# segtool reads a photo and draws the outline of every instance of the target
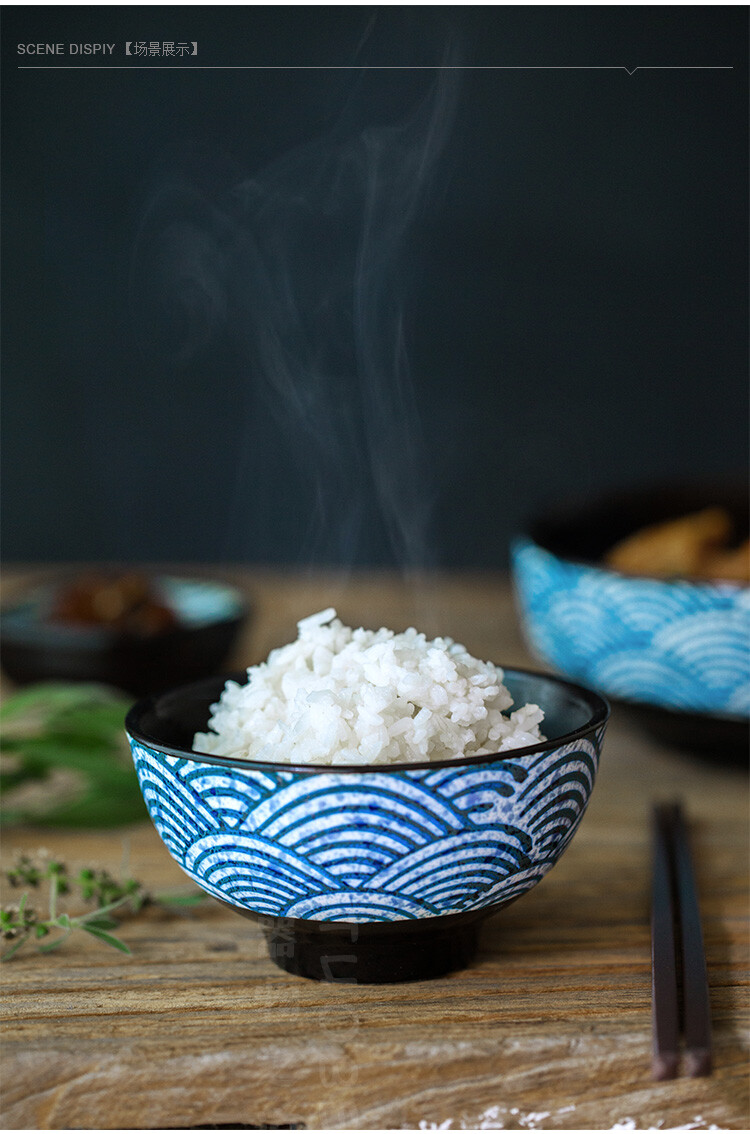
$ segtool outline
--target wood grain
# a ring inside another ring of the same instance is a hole
[[[174,1128],[213,1124],[365,1129],[430,1127],[530,1129],[606,1129],[630,1119],[638,1128],[694,1124],[742,1130],[748,1126],[748,977],[747,778],[743,773],[662,748],[635,730],[624,711],[614,711],[599,779],[582,827],[561,862],[533,892],[486,924],[479,956],[472,968],[433,982],[388,986],[321,985],[286,975],[269,962],[259,929],[210,901],[186,918],[150,913],[122,923],[121,934],[134,951],[128,958],[89,940],[72,942],[47,958],[22,954],[1,969],[5,993],[1,1122],[6,1129]],[[256,661],[293,635],[295,619],[332,603],[351,622],[402,628],[410,623],[458,637],[471,651],[504,664],[530,663],[516,626],[509,587],[501,576],[453,576],[410,588],[390,576],[307,576],[258,571],[237,576],[253,597],[256,613],[235,662]],[[691,824],[708,961],[715,1039],[715,1074],[708,1080],[650,1081],[649,869],[648,818],[652,800],[682,795]],[[186,883],[150,825],[124,831],[67,833],[15,830],[4,833],[4,856],[43,845],[75,866],[95,863],[117,871],[127,841],[132,872],[154,888]]]

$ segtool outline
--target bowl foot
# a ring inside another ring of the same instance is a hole
[[[282,969],[293,974],[320,981],[357,984],[392,983],[433,979],[469,965],[476,954],[480,916],[474,913],[390,922],[364,923],[327,922],[308,922],[298,919],[264,919],[264,931],[271,959]]]
[[[750,722],[740,717],[725,717],[703,713],[672,710],[658,706],[622,701],[623,705],[631,719],[657,740],[673,748],[684,750],[708,760],[713,764],[725,766],[740,766],[746,770],[750,738]]]

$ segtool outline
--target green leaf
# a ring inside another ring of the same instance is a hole
[[[81,924],[87,927],[93,927],[106,930],[107,929],[116,928],[119,923],[115,919],[105,916],[100,917],[91,917]]]
[[[8,698],[0,708],[0,718],[3,722],[14,721],[35,710],[43,719],[47,719],[56,712],[69,707],[92,701],[108,700],[117,695],[101,686],[87,684],[54,682],[45,682],[32,685]]]
[[[113,736],[122,737],[124,717],[129,705],[123,701],[111,706],[89,705],[68,710],[54,718],[48,725],[48,734],[63,739],[70,737],[78,742],[101,743],[110,743]]]
[[[8,798],[0,818],[3,822],[31,822],[49,826],[110,826],[141,820],[146,814],[132,765],[128,761],[123,726],[124,716],[130,702],[119,693],[101,686],[58,683],[46,683],[31,687],[7,699],[0,712],[3,725],[3,745],[12,755],[12,764],[2,772],[0,785],[6,792],[30,779],[43,779],[54,768],[70,769],[84,778],[85,783],[78,796],[63,803],[52,799],[47,811],[24,810],[24,805]]]
[[[95,770],[103,755],[108,763],[113,755],[113,746],[98,741],[93,743],[89,738],[79,738],[46,732],[42,735],[18,740],[14,746],[14,755],[19,755],[25,761],[30,759],[46,771],[54,767],[71,767],[83,770]]]
[[[38,946],[38,950],[45,953],[50,952],[62,945],[67,940],[70,930],[53,941],[44,945]]]
[[[118,938],[87,922],[81,925],[82,929],[115,948],[129,955],[131,951],[127,945]]]
[[[11,947],[4,953],[0,957],[0,961],[4,962],[10,959],[25,943],[29,935],[27,932]]]
[[[91,740],[47,735],[18,742],[16,751],[24,762],[33,761],[34,765],[49,770],[60,767],[70,769],[83,780],[78,796],[59,803],[50,798],[49,810],[28,812],[8,798],[0,815],[0,821],[5,823],[24,822],[42,826],[72,826],[103,827],[126,824],[144,819],[147,814],[133,766],[130,762],[124,763],[121,744],[122,725],[120,716],[118,727],[109,744]]]
[[[104,905],[100,905],[89,913],[76,918],[76,924],[81,925],[88,922],[90,919],[100,917],[106,914],[111,910],[118,908],[122,908],[132,903],[133,899],[128,896],[122,896]]]
[[[35,761],[31,758],[26,757],[21,759],[18,767],[11,771],[0,772],[0,792],[6,792],[17,786],[30,780],[37,780],[44,779],[47,773],[47,769],[43,763]]]

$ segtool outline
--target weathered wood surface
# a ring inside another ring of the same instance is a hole
[[[664,749],[635,730],[625,713],[616,710],[606,742],[600,777],[582,827],[561,862],[533,892],[485,925],[480,955],[472,968],[433,982],[388,986],[321,985],[286,975],[269,962],[259,929],[210,901],[190,917],[169,918],[153,913],[122,923],[121,934],[134,951],[128,958],[89,940],[71,943],[45,959],[23,954],[2,968],[5,1009],[1,1115],[4,1128],[170,1128],[215,1124],[390,1129],[415,1127],[593,1129],[693,1126],[744,1129],[750,1124],[748,1097],[747,777],[742,773]],[[708,1079],[655,1084],[649,1078],[650,1041],[649,874],[648,815],[652,800],[680,793],[691,820],[706,943],[715,1034],[715,1073]],[[333,602],[345,619],[368,625],[418,626],[459,637],[473,652],[505,664],[528,664],[506,582],[499,576],[454,576],[414,592],[388,576],[308,578],[257,572],[243,577],[256,604],[255,616],[235,661],[253,662],[293,635],[295,619]],[[185,879],[150,827],[145,825],[122,831],[91,833],[8,831],[3,855],[43,845],[73,865],[94,864],[117,869],[127,839],[132,872],[156,889],[182,885]]]

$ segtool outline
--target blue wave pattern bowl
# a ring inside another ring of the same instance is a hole
[[[532,650],[545,663],[571,679],[582,682],[632,706],[643,723],[663,739],[692,747],[742,748],[746,757],[747,717],[750,710],[750,587],[736,583],[626,575],[604,565],[604,556],[618,541],[646,527],[720,505],[732,519],[737,543],[748,537],[748,498],[747,486],[723,483],[715,485],[661,485],[623,491],[540,518],[512,547],[513,574],[523,627]]]
[[[600,689],[614,697],[685,711],[742,716],[750,712],[750,589],[736,584],[653,579],[620,575],[614,571],[563,559],[528,539],[516,540],[512,553],[517,590],[527,636],[537,655],[562,673]]]
[[[426,978],[467,964],[474,952],[478,922],[533,888],[556,862],[578,828],[594,784],[608,712],[607,704],[595,694],[552,677],[507,670],[504,677],[517,705],[531,700],[545,708],[546,742],[504,754],[422,764],[325,768],[242,761],[190,752],[191,737],[204,726],[225,682],[213,680],[140,702],[129,713],[126,724],[141,789],[155,827],[175,860],[204,890],[244,914],[262,920],[272,957],[285,970],[320,979],[371,982]]]

